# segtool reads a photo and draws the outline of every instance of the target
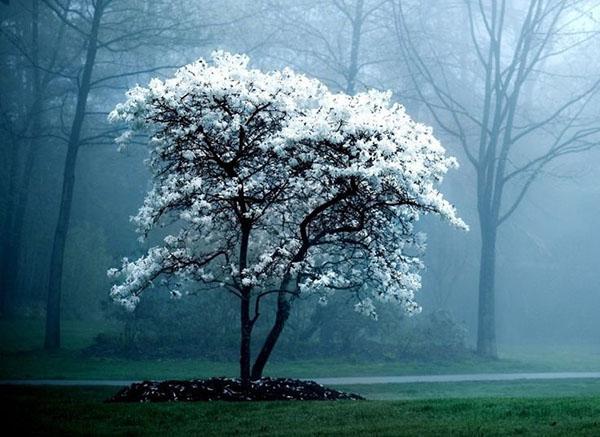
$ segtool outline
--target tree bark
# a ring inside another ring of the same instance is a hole
[[[101,19],[104,11],[104,0],[97,2],[94,10],[88,42],[85,62],[78,91],[76,109],[70,132],[64,169],[62,190],[58,220],[55,230],[50,265],[46,313],[45,350],[52,350],[60,348],[60,321],[61,299],[61,286],[63,270],[64,253],[72,207],[73,192],[75,181],[75,171],[82,127],[85,117],[87,101],[91,86],[91,78],[96,58],[99,32]]]
[[[242,382],[242,387],[247,388],[250,382],[251,352],[251,337],[252,325],[250,317],[250,298],[249,294],[244,294],[241,299],[241,304],[240,331],[241,335],[240,342],[240,378]]]
[[[290,314],[291,305],[288,299],[286,291],[289,285],[290,280],[287,277],[282,283],[281,290],[278,294],[277,299],[277,307],[276,318],[274,323],[266,338],[264,343],[256,359],[252,368],[252,380],[261,379],[265,367],[277,342],[278,341]]]
[[[250,317],[250,307],[251,287],[243,286],[241,290],[240,317],[240,378],[244,389],[248,388],[250,384],[251,358],[251,337],[253,322]],[[251,225],[242,219],[239,264],[239,272],[241,273],[246,269],[250,235],[251,229]],[[240,201],[240,210],[245,213],[246,209],[244,202]],[[243,189],[239,194],[243,200]]]
[[[481,243],[481,250],[479,284],[478,321],[477,348],[477,353],[481,356],[489,358],[497,358],[495,315],[495,279],[496,255],[497,223],[492,220],[488,217],[480,217]]]

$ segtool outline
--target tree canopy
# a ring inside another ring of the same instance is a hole
[[[248,304],[242,315],[249,333],[260,312],[260,300],[272,292],[293,298],[308,293],[320,293],[323,301],[336,289],[354,293],[356,310],[376,318],[374,302],[399,301],[408,312],[419,311],[414,294],[420,287],[420,254],[425,239],[413,227],[422,213],[436,213],[456,225],[465,226],[436,187],[449,168],[456,166],[427,126],[412,121],[401,105],[392,102],[390,93],[370,91],[353,96],[331,93],[323,84],[287,69],[266,73],[248,67],[248,57],[215,51],[211,64],[202,59],[177,71],[172,79],[151,81],[149,86],[130,89],[126,103],[119,104],[110,116],[113,121],[126,121],[131,128],[118,140],[123,143],[136,132],[149,133],[151,148],[150,165],[155,182],[134,220],[144,237],[159,224],[170,229],[162,244],[151,248],[146,255],[134,261],[124,260],[122,269],[113,269],[108,273],[121,281],[111,289],[112,298],[133,309],[143,291],[162,275],[174,296],[180,296],[182,290],[203,286],[227,290]]]

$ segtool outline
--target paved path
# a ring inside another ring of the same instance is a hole
[[[314,380],[325,385],[343,385],[366,384],[381,384],[426,383],[459,382],[498,381],[539,380],[580,379],[600,378],[600,372],[549,372],[545,373],[492,373],[470,374],[432,375],[388,376],[356,377],[319,378]]]
[[[547,372],[545,373],[492,373],[470,374],[435,375],[387,376],[351,377],[315,378],[314,381],[324,385],[343,385],[376,384],[431,383],[456,382],[514,381],[525,380],[550,380],[573,379],[600,379],[600,372]],[[125,386],[138,381],[130,380],[90,380],[29,379],[27,380],[0,380],[0,385],[35,385],[58,386]]]

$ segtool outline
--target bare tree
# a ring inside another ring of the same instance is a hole
[[[333,88],[352,94],[365,86],[365,78],[368,69],[383,62],[380,51],[373,48],[374,43],[381,33],[381,28],[378,23],[384,0],[340,0],[291,2],[284,0],[271,0],[266,3],[270,6],[265,16],[274,28],[274,37],[266,56],[276,59],[321,79]]]
[[[5,314],[8,309],[8,301],[17,289],[17,280],[21,272],[21,253],[24,219],[29,195],[33,169],[40,143],[48,134],[43,123],[51,95],[48,91],[54,79],[59,78],[59,49],[63,42],[65,33],[65,26],[59,24],[51,35],[47,30],[40,35],[41,22],[46,22],[48,16],[40,14],[39,0],[32,0],[26,7],[19,10],[15,7],[14,16],[6,19],[21,28],[14,30],[8,26],[1,31],[2,39],[8,50],[6,57],[6,68],[10,71],[11,67],[17,82],[10,83],[2,89],[0,97],[0,109],[2,113],[2,130],[7,139],[5,143],[6,160],[9,168],[7,172],[7,200],[4,229],[6,230],[0,249],[0,314]]]
[[[70,31],[71,43],[81,47],[83,63],[74,65],[72,74],[69,78],[74,85],[75,109],[65,129],[67,149],[64,166],[58,218],[54,234],[49,275],[46,314],[46,330],[45,345],[46,349],[60,348],[60,322],[61,288],[65,247],[71,214],[77,157],[81,146],[94,142],[98,143],[114,134],[114,130],[88,128],[89,137],[83,136],[85,122],[94,115],[105,118],[106,112],[88,110],[88,100],[93,91],[113,86],[127,78],[175,67],[169,63],[158,64],[136,63],[132,65],[119,60],[124,52],[130,55],[143,47],[172,46],[177,39],[175,33],[193,29],[196,35],[204,38],[205,34],[188,20],[173,12],[174,3],[161,1],[149,3],[135,0],[90,0],[74,4],[67,0],[41,0]]]
[[[411,27],[411,16],[419,16],[418,6],[399,0],[391,5],[398,43],[418,100],[425,104],[438,126],[461,147],[476,173],[477,207],[481,240],[477,350],[482,356],[496,357],[495,305],[496,247],[499,227],[510,218],[522,203],[533,183],[542,175],[550,163],[563,156],[584,152],[596,146],[600,127],[586,112],[599,90],[598,71],[588,75],[570,71],[568,91],[564,91],[567,83],[559,74],[569,63],[569,56],[581,54],[581,50],[597,42],[597,31],[586,17],[598,2],[555,0],[532,0],[526,4],[501,0],[487,2],[468,0],[449,9],[466,26],[441,32],[446,39],[460,33],[458,45],[468,43],[472,54],[469,58],[452,51],[451,44],[431,34],[421,38],[417,30]],[[553,104],[537,104],[532,95],[543,95]]]

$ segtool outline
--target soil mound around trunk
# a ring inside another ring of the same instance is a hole
[[[147,381],[132,384],[122,389],[112,397],[105,402],[165,402],[188,401],[269,401],[292,400],[365,400],[362,396],[355,394],[342,392],[322,386],[316,382],[282,378],[264,378],[250,382],[248,389],[244,390],[239,379],[225,378],[216,378],[193,380]]]

